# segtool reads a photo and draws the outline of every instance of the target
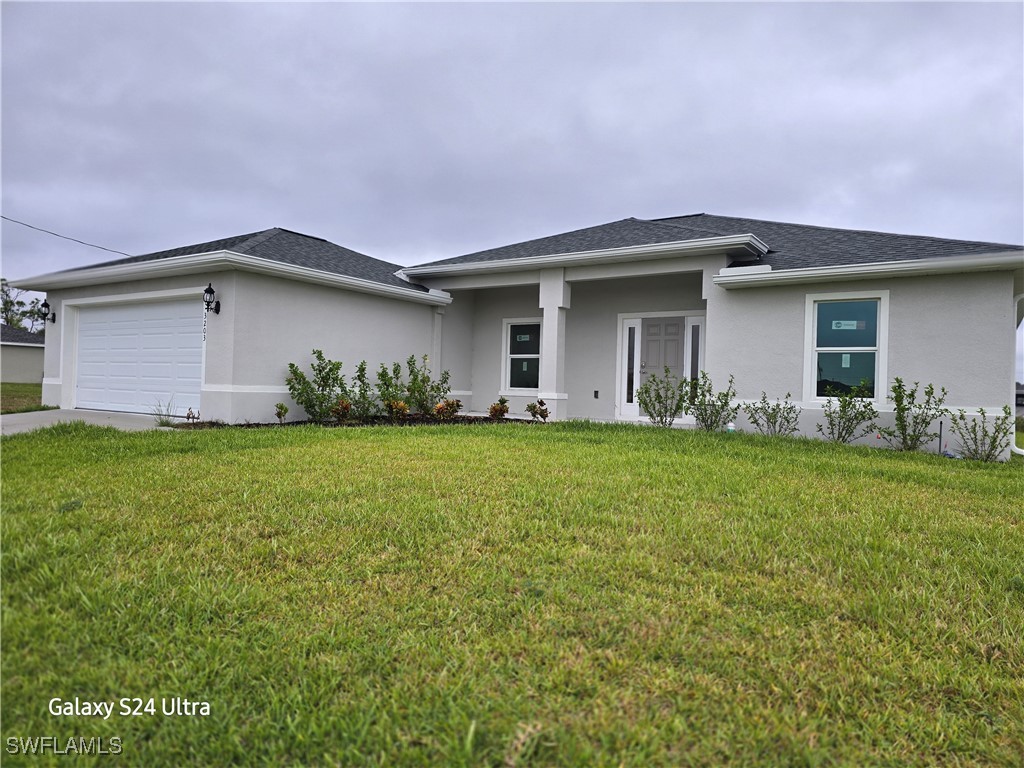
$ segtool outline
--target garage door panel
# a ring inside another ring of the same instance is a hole
[[[77,407],[148,413],[172,405],[174,414],[182,415],[190,408],[198,412],[202,367],[202,304],[194,300],[82,308],[79,315],[77,393]]]

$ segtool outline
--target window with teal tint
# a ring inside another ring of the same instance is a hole
[[[878,339],[878,300],[857,300],[855,301],[826,301],[817,303],[816,342],[818,347],[837,348],[876,348]]]
[[[539,385],[540,339],[540,323],[515,323],[508,325],[507,353],[508,389],[537,389]]]
[[[859,299],[857,300],[821,301],[816,303],[815,331],[816,397],[825,397],[849,393],[862,386],[866,397],[876,397],[879,343],[879,299]]]

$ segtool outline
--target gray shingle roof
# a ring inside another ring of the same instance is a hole
[[[33,333],[26,330],[12,327],[5,324],[0,324],[0,342],[7,343],[44,345],[44,337],[42,333]]]
[[[1022,246],[812,226],[706,214],[691,215],[650,220],[632,218],[433,262],[426,266],[496,261],[536,256],[574,253],[611,248],[646,245],[721,236],[753,234],[769,246],[769,251],[760,262],[778,270],[820,266],[830,266],[977,254],[1003,250],[1024,250]]]
[[[87,269],[145,262],[168,258],[214,252],[224,250],[281,263],[367,280],[382,284],[414,291],[426,291],[423,287],[405,282],[393,274],[402,266],[376,259],[322,239],[279,228],[274,228],[263,231],[90,265]]]

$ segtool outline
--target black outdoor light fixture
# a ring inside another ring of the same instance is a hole
[[[51,311],[50,305],[45,299],[40,306],[40,309],[43,315],[44,324],[47,320],[52,323],[56,323],[56,313]]]
[[[220,301],[216,301],[216,294],[211,282],[204,291],[203,298],[207,312],[211,310],[216,314],[220,314]]]

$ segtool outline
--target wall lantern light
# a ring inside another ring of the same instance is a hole
[[[47,320],[52,323],[56,322],[56,312],[51,312],[51,308],[45,298],[40,307],[43,317],[44,324]]]
[[[207,312],[211,310],[216,314],[219,314],[221,309],[220,302],[216,300],[216,294],[211,282],[204,291],[203,298]]]

